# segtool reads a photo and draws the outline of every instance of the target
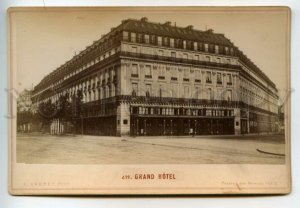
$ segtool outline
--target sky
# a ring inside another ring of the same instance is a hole
[[[188,25],[193,25],[194,29],[205,30],[205,28],[211,28],[217,33],[222,33],[244,52],[276,85],[279,90],[288,89],[287,82],[288,78],[287,73],[287,58],[286,53],[288,44],[287,21],[287,13],[281,10],[264,11],[262,10],[253,12],[245,9],[242,11],[227,10],[226,12],[220,10],[200,11],[196,9],[189,8],[184,10],[173,9],[169,10],[163,9],[158,9],[152,10],[139,8],[118,10],[112,9],[99,10],[94,8],[88,10],[72,9],[74,10],[50,9],[36,10],[32,12],[27,11],[23,12],[19,11],[12,14],[11,25],[12,70],[16,78],[16,88],[19,92],[26,88],[30,88],[38,83],[42,78],[74,56],[75,52],[77,53],[93,43],[93,41],[100,39],[101,35],[109,32],[111,28],[119,25],[123,19],[147,17],[149,21],[162,23],[170,21],[178,26],[184,27]]]

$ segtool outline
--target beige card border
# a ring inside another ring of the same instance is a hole
[[[203,167],[215,169],[221,168],[230,169],[234,169],[249,168],[256,173],[260,172],[265,174],[269,169],[280,171],[276,177],[284,181],[278,186],[269,187],[261,186],[240,187],[239,185],[227,186],[214,186],[185,187],[185,181],[178,186],[157,184],[154,188],[145,183],[141,184],[127,184],[121,187],[90,187],[92,186],[85,187],[88,183],[85,182],[75,187],[62,184],[61,186],[55,183],[53,187],[44,188],[43,183],[39,188],[35,186],[30,186],[26,188],[21,188],[20,184],[16,184],[16,179],[26,183],[36,177],[40,177],[43,171],[40,171],[40,167],[56,172],[63,170],[67,172],[76,170],[81,167],[98,169],[106,165],[32,165],[16,164],[16,119],[9,120],[8,130],[9,150],[9,181],[8,188],[10,193],[14,195],[35,195],[82,194],[100,194],[107,195],[116,194],[120,195],[137,194],[209,194],[288,194],[291,190],[291,174],[290,141],[291,131],[290,127],[291,111],[290,95],[286,100],[285,112],[287,112],[286,125],[286,165],[224,165],[215,164],[209,165],[192,165],[191,171]],[[15,12],[44,12],[66,11],[70,12],[79,11],[102,11],[109,12],[119,10],[142,11],[151,11],[155,12],[183,10],[189,12],[222,12],[226,11],[251,12],[271,12],[280,10],[287,13],[287,31],[286,38],[288,44],[286,48],[286,59],[287,60],[286,74],[288,78],[287,88],[290,89],[290,50],[291,10],[287,7],[275,7],[270,7],[91,7],[74,7],[70,8],[62,7],[48,7],[44,8],[32,7],[23,8],[19,7],[8,9],[8,23],[7,27],[8,35],[8,90],[15,86],[14,80],[13,61],[13,54],[12,47],[13,41],[11,35],[11,14]],[[150,168],[154,172],[162,168],[162,165],[155,165],[154,170],[152,165],[145,165],[148,167],[141,167],[142,165],[124,165],[131,169],[146,170]],[[12,114],[16,108],[16,104],[10,95],[8,101],[9,110]],[[18,173],[16,169],[26,171],[32,174],[37,174],[24,179],[23,176],[28,177],[23,171]],[[125,169],[122,165],[117,165],[119,168],[119,172]],[[176,169],[175,165],[167,165],[167,168]],[[181,168],[186,165],[176,165]],[[115,165],[107,165],[106,167],[111,167]],[[231,176],[236,177],[233,173]]]

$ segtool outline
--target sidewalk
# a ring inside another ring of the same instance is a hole
[[[237,137],[233,135],[225,137],[224,136],[170,137],[165,136],[155,137],[116,137],[102,136],[82,135],[72,136],[36,134],[19,134],[17,137],[17,161],[26,163],[53,164],[283,164],[285,161],[285,157],[260,153],[257,149],[273,153],[284,154],[285,144],[279,141],[285,137],[281,135],[249,136],[244,136]]]

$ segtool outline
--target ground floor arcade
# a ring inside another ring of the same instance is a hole
[[[131,116],[130,121],[130,136],[141,136],[139,135],[147,136],[172,135],[180,136],[181,135],[225,135],[234,134],[234,118],[212,118],[178,117],[151,117]]]
[[[42,126],[50,125],[50,127],[44,129],[49,129],[49,133],[54,134],[74,133],[76,134],[95,135],[118,136],[165,136],[221,135],[236,135],[254,133],[273,133],[277,131],[276,122],[278,117],[274,114],[255,109],[248,108],[241,108],[241,105],[233,105],[229,103],[225,105],[205,104],[207,105],[198,105],[175,103],[160,103],[154,102],[150,103],[140,102],[120,102],[113,105],[100,105],[88,106],[80,116],[75,117],[70,121],[66,121],[58,119],[53,119]]]

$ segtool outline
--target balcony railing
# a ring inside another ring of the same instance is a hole
[[[195,103],[195,104],[199,103],[208,104],[212,104],[215,102],[223,104],[233,104],[237,102],[233,101],[219,101],[215,100],[199,99],[178,98],[166,97],[160,97],[142,96],[120,95],[118,96],[112,97],[99,100],[86,103],[83,104],[85,105],[89,105],[87,106],[100,104],[107,103],[111,103],[121,101],[135,101],[146,102],[157,102],[176,103],[182,103],[180,104],[189,103]]]
[[[149,59],[165,61],[175,62],[191,64],[208,66],[211,67],[219,67],[235,69],[240,69],[242,68],[238,65],[235,65],[227,63],[220,63],[205,61],[189,59],[173,57],[147,54],[138,53],[128,52],[122,51],[124,52],[120,52],[121,57],[122,56],[126,56],[138,58]]]
[[[140,96],[120,95],[116,97],[116,101],[143,102],[152,103],[159,102],[177,104],[205,104],[209,105],[215,104],[225,106],[233,106],[235,107],[241,105],[241,103],[237,101],[218,100],[214,100],[189,98],[182,98],[162,97],[157,97],[151,96],[153,97],[141,96]]]

